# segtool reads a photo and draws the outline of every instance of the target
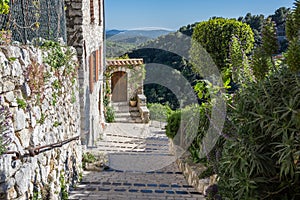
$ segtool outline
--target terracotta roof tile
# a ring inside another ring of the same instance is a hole
[[[107,66],[121,66],[136,65],[142,65],[143,63],[143,59],[120,59],[118,60],[107,60],[106,63]]]

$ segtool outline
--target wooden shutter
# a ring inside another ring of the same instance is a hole
[[[93,76],[94,70],[94,65],[93,67],[94,61],[93,55],[92,53],[89,57],[89,79],[90,89],[90,93],[92,93],[94,88],[94,74]]]
[[[90,19],[91,23],[94,23],[95,19],[94,12],[94,0],[90,0]]]

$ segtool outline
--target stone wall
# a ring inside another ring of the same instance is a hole
[[[177,158],[176,162],[181,172],[182,172],[186,179],[189,185],[191,185],[199,192],[205,195],[206,195],[206,189],[210,186],[216,184],[217,184],[217,176],[216,174],[206,178],[201,179],[200,180],[199,175],[207,169],[202,163],[193,163],[190,152],[187,149],[186,152],[182,152],[182,149],[174,144],[173,140],[169,139],[169,149],[170,153],[176,156],[177,156]],[[178,156],[176,151],[180,152]]]
[[[67,25],[67,44],[76,48],[77,53],[80,65],[79,72],[80,98],[81,122],[82,143],[90,147],[94,146],[96,141],[100,136],[103,130],[102,125],[104,124],[103,92],[103,78],[104,60],[105,58],[103,53],[104,47],[104,15],[103,0],[65,0]],[[95,60],[96,65],[92,64]]]
[[[58,65],[54,65],[55,61],[52,50],[45,51],[31,46],[0,46],[0,104],[8,108],[12,116],[11,120],[7,120],[9,129],[4,140],[9,139],[8,151],[16,151],[20,155],[17,160],[12,159],[18,155],[16,153],[0,156],[0,199],[62,199],[61,196],[65,195],[70,184],[74,184],[79,179],[81,171],[81,157],[82,151],[79,140],[75,140],[58,147],[44,151],[37,151],[33,152],[28,149],[32,148],[47,145],[63,141],[74,137],[80,135],[79,85],[78,85],[76,68],[77,62],[76,53],[74,49],[69,50],[74,56],[62,66]],[[66,54],[66,48],[62,49]],[[51,63],[52,67],[45,63]]]

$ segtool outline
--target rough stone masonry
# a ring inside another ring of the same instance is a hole
[[[77,73],[71,70],[76,69],[77,61],[76,54],[74,49],[68,50],[74,52],[74,56],[70,58],[68,66],[61,66],[56,70],[48,64],[55,61],[49,59],[55,59],[52,54],[51,49],[45,50],[31,46],[10,45],[12,46],[0,46],[0,91],[1,105],[8,108],[13,118],[9,121],[9,136],[11,140],[8,147],[8,151],[17,151],[22,155],[28,153],[28,147],[36,147],[58,142],[80,135],[80,119],[79,88],[77,78]],[[62,146],[38,154],[32,157],[24,157],[20,156],[18,160],[13,160],[14,154],[4,155],[0,156],[0,199],[15,199],[22,200],[35,198],[40,199],[60,199],[64,192],[68,190],[69,185],[76,182],[79,178],[81,171],[81,151],[80,141],[76,140],[68,143]],[[65,53],[68,48],[61,48]]]

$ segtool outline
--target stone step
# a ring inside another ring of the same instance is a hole
[[[98,144],[97,149],[97,151],[106,151],[104,152],[111,151],[125,151],[125,152],[129,151],[134,152],[138,151],[139,152],[152,153],[156,153],[161,154],[161,153],[165,154],[169,154],[169,148],[149,148],[145,146],[134,146],[136,145],[128,146],[124,145],[120,146],[118,145],[102,144]]]
[[[131,117],[127,118],[123,117],[121,118],[115,118],[115,121],[113,122],[120,123],[143,123],[143,121],[140,117],[134,118]]]
[[[132,112],[139,112],[139,111],[138,107],[129,107],[129,111]]]
[[[131,117],[131,114],[128,112],[116,112],[115,114],[115,118],[119,118],[120,116],[120,118],[125,117]]]
[[[125,117],[121,117],[119,118],[115,118],[114,122],[119,123],[134,123],[132,122],[130,116],[129,118]]]
[[[110,147],[112,146],[103,147],[105,146],[101,147],[99,146],[97,149],[97,151],[105,153],[116,153],[123,152],[130,153],[145,152],[145,149],[134,149],[134,147],[129,147],[131,148],[127,147],[123,146],[124,147]]]
[[[114,102],[110,103],[113,105],[111,106],[117,106],[115,107],[122,106],[129,106],[129,102],[125,101],[123,102]]]
[[[150,148],[154,148],[169,147],[169,145],[164,143],[165,142],[159,143],[146,143],[140,140],[133,140],[135,141],[131,140],[125,141],[107,140],[107,139],[105,140],[101,140],[96,143],[99,144],[104,144],[108,143],[106,144],[121,145],[145,145],[145,146]]]
[[[113,102],[112,105],[114,109],[115,113],[115,122],[118,123],[143,123],[141,116],[137,107],[130,107],[128,103],[129,102]]]
[[[115,113],[126,112],[130,112],[129,108],[127,107],[113,107]]]
[[[135,139],[146,139],[143,137],[134,136],[126,135],[114,134],[110,133],[106,133],[105,135],[104,133],[104,137],[111,137],[120,138]]]
[[[131,111],[130,114],[132,117],[141,117],[141,116],[140,112],[135,111]]]

